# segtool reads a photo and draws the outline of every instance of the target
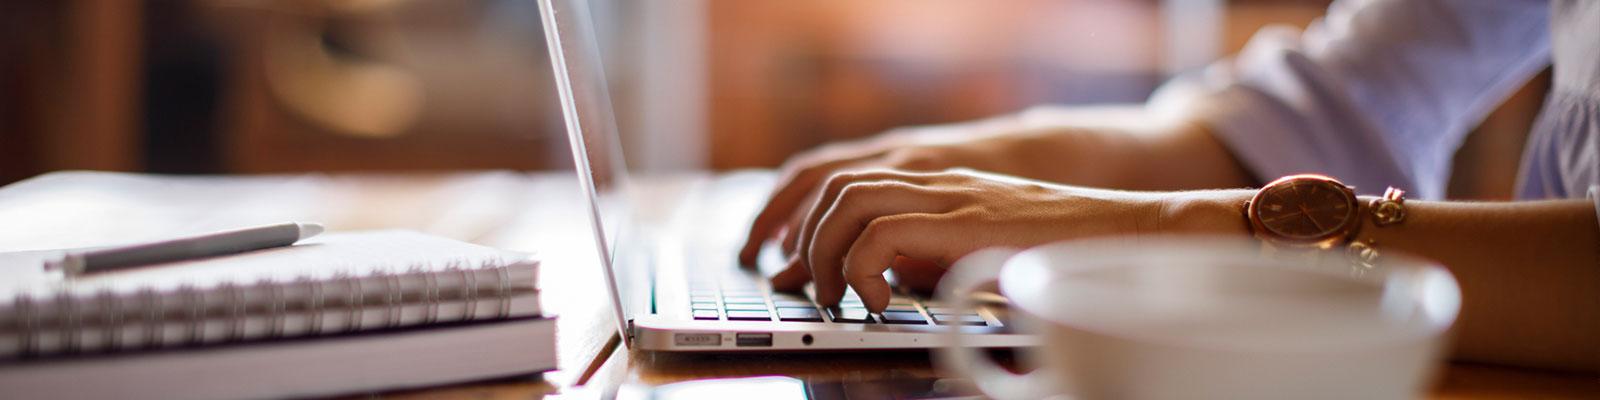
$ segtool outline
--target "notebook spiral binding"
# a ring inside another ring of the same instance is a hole
[[[357,321],[364,321],[363,316],[365,294],[364,287],[359,280],[354,280],[347,277],[341,279],[350,286],[350,290],[347,290],[349,297],[345,302],[349,310],[348,317],[351,322],[346,324],[342,332],[353,332],[358,325]]]
[[[268,333],[267,338],[278,338],[283,336],[287,319],[285,315],[287,308],[287,300],[283,293],[283,287],[275,285],[270,288],[269,295],[270,299],[269,324],[271,328]],[[258,286],[265,283],[257,282]]]
[[[440,298],[437,277],[432,274],[423,274],[425,285],[423,292],[426,300],[424,308],[425,312],[423,320],[423,324],[431,324],[437,321],[439,309],[438,300]]]
[[[159,300],[157,292],[151,288],[145,288],[138,291],[139,295],[143,301],[145,313],[145,339],[141,347],[144,348],[154,348],[160,343],[162,330],[160,329]]]
[[[184,284],[166,294],[167,299],[182,299],[176,310],[163,307],[163,294],[155,288],[143,287],[122,296],[105,289],[82,299],[62,291],[45,302],[24,293],[14,298],[17,333],[17,358],[153,349],[172,346],[192,346],[224,342],[331,334],[405,326],[403,307],[420,305],[424,315],[411,324],[432,324],[441,322],[441,302],[462,302],[467,310],[455,321],[488,318],[508,318],[511,314],[512,279],[507,265],[475,269],[454,265],[430,272],[418,267],[361,276],[343,275],[328,280],[301,277],[288,281],[258,281],[245,285],[228,282],[206,289]],[[338,301],[347,319],[337,331],[329,331],[326,321],[332,300]],[[460,276],[459,297],[448,297],[440,280],[442,273]],[[265,318],[266,331],[255,338],[246,337],[250,318]],[[89,349],[81,341],[92,327],[105,335],[102,344]],[[378,307],[383,319],[375,326],[366,323],[370,299]],[[479,316],[478,302],[496,300],[493,316]],[[289,333],[289,320],[303,315],[307,328],[301,332]],[[265,293],[265,300],[257,303],[265,312],[252,313],[251,293]],[[177,322],[182,339],[169,344],[168,331]],[[407,281],[420,283],[416,298],[409,298],[405,286]],[[331,299],[330,284],[344,288],[342,299]],[[221,322],[222,333],[206,335],[208,325]],[[493,282],[483,282],[478,272],[492,269]],[[290,292],[306,292],[301,300],[291,302]],[[54,329],[54,346],[47,346],[45,335]],[[218,305],[207,304],[208,299],[221,299]],[[54,324],[46,324],[47,317],[56,316]],[[92,312],[86,311],[86,304],[93,304]],[[292,303],[298,303],[305,307],[296,309]]]
[[[116,304],[115,294],[108,290],[101,290],[96,293],[96,298],[99,303],[99,308],[102,313],[102,321],[108,321],[109,326],[121,326],[123,323],[123,315],[113,311]],[[113,348],[120,348],[122,345],[122,335],[111,335],[109,339],[108,347]]]
[[[203,338],[201,334],[202,325],[204,322],[204,307],[205,295],[191,286],[187,285],[180,288],[180,292],[185,294],[188,300],[184,304],[189,310],[187,319],[188,327],[186,336],[188,344],[193,345],[201,344]]]
[[[69,334],[69,332],[74,332],[80,329],[79,324],[79,313],[77,310],[77,303],[71,299],[68,294],[58,294],[58,302],[66,302],[63,304],[67,316],[65,328],[61,334],[64,345],[67,352],[76,352],[78,348],[75,334]]]

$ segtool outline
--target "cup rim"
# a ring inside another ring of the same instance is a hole
[[[1174,236],[1133,241],[1122,238],[1083,239],[1052,243],[1027,249],[1007,257],[1000,267],[998,284],[1013,305],[1032,318],[1112,337],[1124,337],[1149,344],[1247,351],[1253,353],[1306,353],[1334,351],[1345,347],[1336,346],[1269,348],[1242,344],[1222,345],[1140,332],[1110,332],[1094,327],[1071,323],[1049,312],[1050,304],[1043,304],[1045,295],[1026,298],[1010,295],[1023,290],[1033,291],[1042,280],[1039,272],[1050,274],[1059,273],[1063,262],[1086,270],[1108,267],[1113,261],[1126,262],[1127,258],[1173,257],[1172,252],[1217,260],[1250,261],[1254,264],[1287,263],[1259,257],[1259,246],[1253,241],[1227,237],[1197,236]],[[1347,280],[1386,284],[1396,282],[1390,278],[1424,280],[1438,285],[1413,290],[1439,291],[1438,297],[1404,298],[1400,300],[1425,302],[1417,305],[1424,310],[1422,329],[1409,330],[1390,339],[1348,342],[1347,347],[1366,347],[1377,345],[1430,341],[1445,336],[1459,316],[1461,298],[1459,285],[1447,269],[1436,262],[1396,252],[1386,252],[1380,260],[1378,267],[1360,276],[1349,274],[1347,264],[1340,259],[1335,266],[1327,262],[1299,270]],[[1032,267],[1012,267],[1028,260],[1052,262],[1050,266],[1035,262]],[[1153,252],[1151,248],[1164,248],[1165,252]]]

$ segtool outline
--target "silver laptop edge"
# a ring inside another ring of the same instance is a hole
[[[584,194],[602,267],[605,272],[605,281],[619,335],[623,338],[625,346],[631,346],[627,323],[628,316],[617,280],[612,256],[613,242],[606,237],[605,222],[601,218],[600,201],[588,155],[587,143],[584,139],[582,117],[577,107],[562,39],[561,27],[567,27],[577,35],[588,35],[585,39],[592,39],[593,32],[585,3],[577,2],[575,7],[568,7],[562,11],[572,15],[565,24],[557,24],[557,12],[551,0],[539,0],[539,6],[545,38],[552,64],[572,153],[579,178],[580,189]],[[598,54],[582,54],[580,59],[599,63]],[[607,96],[604,79],[594,83],[601,86],[601,94]],[[611,119],[608,102],[604,118]],[[614,120],[605,122],[614,127]],[[563,0],[563,5],[573,5]],[[577,48],[581,52],[587,49]]]
[[[904,349],[936,347],[946,343],[949,326],[933,324],[932,310],[918,303],[915,311],[929,320],[924,325],[838,323],[833,316],[823,317],[829,322],[793,322],[781,320],[775,296],[765,303],[773,315],[767,321],[740,321],[730,319],[696,320],[690,317],[690,300],[685,261],[695,259],[682,253],[688,243],[662,243],[670,255],[658,254],[633,226],[631,205],[626,202],[627,175],[593,25],[585,0],[539,0],[539,7],[576,168],[592,226],[619,335],[628,348],[669,351],[750,351]],[[979,335],[964,343],[986,347],[1012,347],[1037,345],[1038,337],[1008,333],[993,313],[984,313],[989,326],[964,326],[956,328]],[[668,260],[651,264],[652,258],[685,258]],[[735,249],[729,248],[724,256],[731,259]],[[684,203],[701,204],[695,198]]]

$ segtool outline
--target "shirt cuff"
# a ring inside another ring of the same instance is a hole
[[[1293,114],[1267,94],[1248,86],[1230,82],[1220,64],[1198,74],[1177,77],[1159,88],[1146,105],[1162,113],[1176,114],[1201,123],[1248,169],[1260,184],[1285,176],[1309,172],[1308,164],[1322,158],[1294,135],[1288,133],[1303,130],[1283,116]]]

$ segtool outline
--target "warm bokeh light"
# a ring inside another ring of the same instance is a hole
[[[185,174],[570,168],[535,2],[512,0],[428,1],[404,0],[196,0],[140,2],[90,0],[70,2],[7,2],[0,20],[12,34],[0,38],[0,80],[0,184],[55,170],[88,169]],[[870,136],[892,128],[985,118],[1042,106],[1141,102],[1165,79],[1236,51],[1260,27],[1271,24],[1302,26],[1322,13],[1326,0],[1220,0],[810,1],[696,0],[670,3],[607,0],[592,2],[618,119],[632,167],[648,170],[725,169],[775,166],[797,152],[828,142]],[[1476,135],[1460,156],[1475,159],[1456,175],[1457,197],[1503,198],[1517,155],[1476,150],[1502,148],[1520,135]],[[1519,133],[1537,107],[1537,88],[1507,104],[1484,128]]]

